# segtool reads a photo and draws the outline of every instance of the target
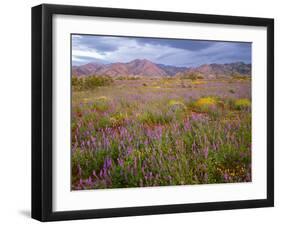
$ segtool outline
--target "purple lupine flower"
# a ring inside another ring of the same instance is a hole
[[[209,151],[209,148],[206,146],[203,151],[205,159],[207,159]]]
[[[96,138],[92,136],[91,137],[91,141],[93,145],[95,144],[96,140]]]
[[[187,121],[184,121],[184,130],[186,131],[190,130],[190,124],[189,120],[185,120]]]
[[[112,159],[110,157],[108,160],[107,166],[108,164],[108,167],[109,169],[112,165]]]
[[[145,169],[143,165],[141,169],[143,175],[145,175]]]
[[[137,159],[138,158],[134,157],[134,168],[136,171],[137,167]]]
[[[96,174],[95,169],[92,174],[94,177],[98,178],[98,176]]]
[[[124,166],[124,160],[120,158],[117,159],[119,165],[122,167]]]
[[[99,177],[102,178],[103,178],[103,170],[100,170]]]
[[[86,184],[89,186],[93,185],[92,184],[92,180],[91,176],[87,179],[86,180]]]
[[[106,158],[103,165],[103,169],[106,171],[112,166],[112,162],[111,158]]]
[[[133,149],[130,145],[127,149],[127,155],[130,155],[132,153]]]
[[[229,175],[226,173],[224,173],[224,180],[227,182],[229,178]]]
[[[213,150],[216,151],[217,149],[217,147],[215,143],[213,143],[212,147],[213,145]]]
[[[146,140],[145,138],[144,144],[146,147],[149,143],[147,139]]]
[[[106,149],[108,149],[110,145],[109,139],[107,138],[105,138],[104,141],[104,145]]]
[[[103,177],[106,178],[108,174],[107,171],[107,169],[102,169],[103,173]]]

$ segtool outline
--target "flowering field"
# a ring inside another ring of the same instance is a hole
[[[134,80],[130,79],[115,80],[90,89],[76,89],[73,85],[72,100],[72,190],[89,189],[136,187],[174,185],[246,182],[251,181],[251,82],[247,80],[183,80],[176,78],[142,78]]]

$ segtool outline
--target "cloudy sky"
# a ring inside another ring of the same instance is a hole
[[[198,66],[202,64],[217,63],[227,63],[241,61],[247,63],[251,63],[251,43],[230,42],[212,41],[185,40],[175,39],[144,38],[126,37],[100,36],[90,35],[72,35],[72,65],[80,65],[92,62],[106,63],[123,62],[128,62],[137,59],[147,59],[155,63],[177,66],[184,66],[188,67],[193,66]]]

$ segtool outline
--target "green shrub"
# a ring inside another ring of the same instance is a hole
[[[92,75],[94,76],[80,77],[72,76],[72,86],[74,90],[78,90],[78,91],[95,89],[96,87],[105,86],[112,84],[113,80],[113,79],[107,76],[96,76]]]
[[[232,78],[235,80],[249,80],[252,78],[248,75],[246,75],[235,72],[236,73],[232,73]]]
[[[163,124],[168,123],[172,121],[172,116],[167,114],[163,112],[164,113],[158,113],[147,111],[149,112],[144,112],[143,114],[138,117],[141,123],[154,124]]]
[[[250,100],[245,98],[241,99],[239,99],[235,100],[234,105],[237,110],[247,109],[250,108],[251,104]]]
[[[190,72],[188,73],[187,73],[182,76],[181,75],[181,79],[192,79],[190,80],[204,79],[204,77],[201,73],[195,72]]]

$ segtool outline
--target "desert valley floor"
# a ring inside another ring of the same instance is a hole
[[[251,79],[198,79],[194,80],[174,78],[127,78],[127,79],[114,79],[111,84],[101,86],[88,90],[77,90],[73,85],[72,92],[72,190],[107,188],[142,187],[151,186],[245,182],[251,181]]]

